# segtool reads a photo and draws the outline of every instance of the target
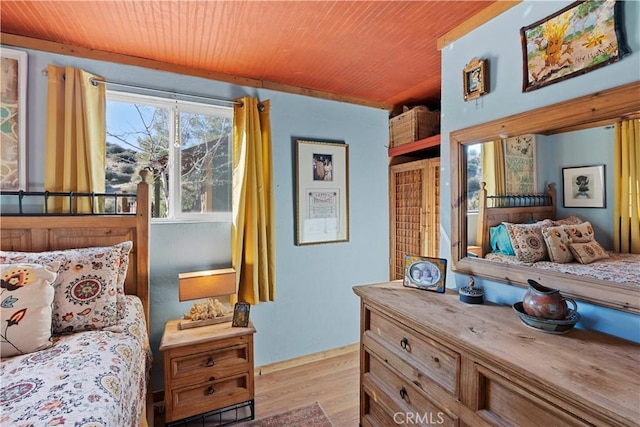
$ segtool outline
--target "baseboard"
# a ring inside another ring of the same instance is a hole
[[[255,368],[254,373],[257,376],[275,372],[285,369],[299,366],[318,361],[342,355],[353,352],[356,352],[360,350],[360,342],[353,344],[302,356],[295,358],[269,364],[258,367]]]

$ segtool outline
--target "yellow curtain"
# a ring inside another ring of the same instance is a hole
[[[505,166],[505,160],[502,140],[498,140],[488,142],[482,145],[482,171],[483,181],[486,183],[487,195],[504,195],[506,191]]]
[[[275,224],[273,192],[271,139],[269,101],[258,103],[257,98],[245,97],[239,100],[243,104],[234,106],[233,141],[233,216],[232,239],[232,263],[236,271],[237,289],[236,298],[232,298],[232,304],[237,299],[254,305],[262,301],[273,301],[275,297]]]
[[[640,253],[640,118],[631,120],[623,120],[615,125],[614,162],[614,250],[623,253]]]
[[[106,126],[105,121],[106,100],[104,84],[93,85],[89,79],[103,79],[85,71],[69,67],[61,68],[48,65],[48,89],[46,135],[45,190],[65,192],[88,192],[105,193]],[[69,212],[69,199],[56,197],[49,201],[49,212]],[[74,204],[76,213],[91,213],[90,198],[80,198]],[[103,210],[103,201],[99,201],[94,209],[98,213]]]

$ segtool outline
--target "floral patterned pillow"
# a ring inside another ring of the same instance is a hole
[[[18,264],[0,264],[0,271],[1,281],[0,288],[0,313],[2,327],[0,333],[0,352],[2,358],[33,352],[48,348],[52,345],[52,304],[54,297],[54,289],[52,285],[57,276],[57,272],[60,264],[54,263],[47,265],[22,263]]]
[[[608,254],[597,241],[593,240],[592,241],[583,243],[570,243],[570,249],[575,258],[582,264],[589,264],[597,260],[609,258]]]
[[[128,256],[133,242],[125,242],[112,246],[74,249],[36,253],[0,251],[0,263],[19,263],[23,262],[45,264],[57,261],[61,264],[54,285],[55,294],[53,305],[53,332],[57,334],[61,333],[100,329],[114,324],[124,316],[126,308],[124,292],[124,281],[128,264]]]
[[[505,223],[513,249],[518,260],[524,262],[534,262],[548,259],[548,254],[547,249],[542,232],[543,228],[553,226],[552,220],[544,220],[533,224],[521,224]]]
[[[572,242],[577,243],[584,243],[592,241],[595,239],[594,232],[592,225],[588,221],[580,224],[570,225],[566,226],[571,237]]]
[[[571,241],[572,243],[571,237],[566,226],[557,226],[544,228],[542,230],[545,243],[547,247],[549,258],[552,262],[561,263],[570,263],[574,258],[569,248]]]

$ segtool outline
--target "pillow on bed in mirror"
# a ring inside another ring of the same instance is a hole
[[[507,229],[505,224],[501,224],[490,228],[490,243],[492,250],[492,252],[507,255],[515,255],[509,236]]]
[[[592,241],[583,243],[570,243],[570,249],[575,258],[582,264],[589,264],[597,260],[609,258],[608,254],[597,241],[593,240]]]
[[[551,220],[545,220],[532,224],[521,224],[505,223],[510,240],[517,259],[523,262],[534,262],[548,259],[548,254],[547,249],[542,232],[542,228],[554,225]]]
[[[549,258],[552,262],[561,263],[570,263],[574,258],[569,247],[572,240],[566,226],[555,226],[553,227],[546,227],[542,229],[544,240],[548,250]]]
[[[580,224],[566,226],[567,229],[571,237],[572,242],[577,243],[584,243],[592,241],[595,239],[594,232],[592,225],[588,221]]]
[[[57,260],[61,265],[58,276],[54,284],[55,293],[53,307],[53,333],[60,333],[100,329],[114,324],[125,314],[126,306],[124,292],[124,280],[126,276],[126,265],[132,242],[124,242],[113,246],[84,248],[35,253],[27,252],[14,252],[4,251],[0,252],[0,262],[7,263],[27,262],[41,264],[46,264]],[[123,256],[125,252],[127,256],[125,261]]]
[[[26,263],[18,264],[0,264],[1,288],[0,292],[1,332],[1,358],[30,353],[51,347],[52,325],[52,305],[54,297],[54,289],[52,285],[56,278],[60,263],[45,265]]]
[[[558,226],[563,225],[575,225],[583,223],[584,221],[580,218],[574,215],[572,215],[563,219],[553,220],[554,225]]]

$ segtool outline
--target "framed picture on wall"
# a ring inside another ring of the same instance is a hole
[[[26,146],[26,137],[27,53],[22,51],[3,48],[0,50],[2,83],[0,93],[0,150],[0,189],[9,191],[26,190],[27,183]]]
[[[605,173],[605,165],[596,165],[594,166],[570,167],[562,168],[563,176],[563,207],[598,208],[606,208]]]
[[[523,92],[534,90],[544,86],[583,74],[617,61],[630,53],[624,33],[623,10],[624,1],[577,1],[549,16],[520,29],[523,55]]]
[[[295,143],[296,171],[295,175],[296,183],[296,245],[342,242],[349,240],[348,145],[344,143],[297,139]]]
[[[487,61],[476,58],[474,58],[463,68],[463,96],[465,101],[473,100],[487,93],[488,93],[488,78]]]

